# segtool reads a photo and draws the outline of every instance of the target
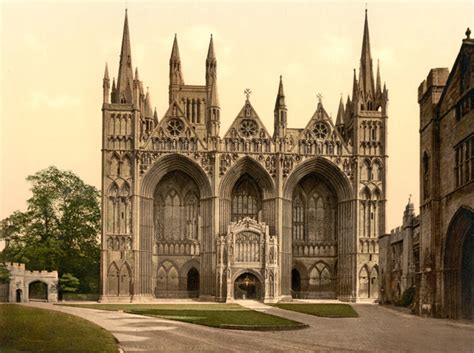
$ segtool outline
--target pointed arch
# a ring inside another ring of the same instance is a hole
[[[452,217],[447,230],[446,241],[443,248],[444,256],[443,289],[444,291],[443,316],[448,318],[459,319],[474,319],[474,216],[474,209],[466,205],[459,207]]]
[[[128,154],[125,154],[122,161],[121,176],[125,178],[129,178],[132,174],[132,163],[130,158]]]
[[[363,265],[359,272],[359,298],[369,298],[369,271],[367,265]]]
[[[272,178],[262,165],[249,156],[245,156],[235,162],[235,164],[226,173],[222,179],[219,188],[220,194],[222,198],[230,199],[233,188],[239,179],[245,174],[247,174],[254,179],[259,189],[261,190],[263,199],[274,197],[274,183]]]
[[[261,192],[255,180],[248,173],[244,173],[239,179],[234,186],[232,192],[231,215],[231,221],[235,222],[247,217],[257,220],[262,207],[262,199]]]
[[[109,266],[107,272],[107,294],[109,295],[118,296],[119,294],[119,269],[116,263],[112,262]]]
[[[369,293],[369,297],[372,298],[377,299],[379,294],[378,293],[379,290],[378,267],[376,264],[371,270],[370,274]]]
[[[372,180],[377,181],[382,181],[383,171],[382,163],[377,159],[375,159],[372,164]]]
[[[131,294],[131,269],[128,263],[124,262],[121,267],[120,269],[119,290],[119,295],[124,296],[130,296]]]
[[[292,217],[293,221],[292,224],[292,228],[293,240],[297,241],[304,239],[305,209],[304,201],[300,192],[297,192],[293,200],[292,211]]]
[[[111,156],[109,162],[109,175],[113,177],[121,175],[120,174],[120,156],[114,151]]]
[[[370,162],[368,159],[364,159],[360,167],[360,179],[364,181],[371,180],[371,169]]]
[[[289,176],[283,187],[283,195],[286,200],[291,200],[293,191],[298,183],[306,176],[317,171],[318,175],[320,175],[334,188],[339,202],[350,200],[352,196],[352,188],[350,180],[347,177],[333,162],[323,157],[314,157],[302,162]]]
[[[185,197],[184,202],[186,222],[186,239],[198,239],[198,231],[199,205],[199,201],[194,191],[188,191]]]

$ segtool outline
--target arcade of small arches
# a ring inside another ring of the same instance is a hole
[[[213,210],[212,195],[209,178],[197,164],[182,155],[168,155],[153,164],[141,179],[140,232],[140,246],[143,251],[139,276],[132,276],[133,266],[127,252],[130,248],[132,228],[130,186],[127,178],[118,176],[129,173],[127,167],[116,168],[116,176],[108,191],[108,250],[121,251],[122,255],[111,255],[112,260],[107,269],[106,293],[110,296],[126,296],[146,291],[158,298],[173,298],[196,297],[202,295],[203,285],[219,300],[229,300],[229,292],[233,292],[233,298],[242,297],[275,300],[283,295],[281,282],[287,281],[288,295],[304,298],[338,298],[340,287],[338,269],[341,253],[338,249],[342,244],[347,249],[355,246],[356,231],[346,225],[353,216],[347,203],[352,199],[352,187],[342,171],[328,160],[314,159],[288,176],[283,189],[283,237],[276,236],[276,198],[274,180],[259,163],[250,157],[239,158],[221,178],[218,191],[219,207],[217,211]],[[360,191],[360,237],[376,239],[381,221],[382,195],[375,182]],[[346,263],[341,269],[352,271],[357,283],[360,298],[376,298],[378,289],[378,268],[365,266],[358,270],[352,268]],[[221,256],[218,248],[212,261],[203,257],[205,248],[212,249],[209,243],[217,240],[210,235],[215,216],[219,218],[219,233],[222,245]],[[380,166],[375,161],[367,165],[367,180],[380,180]],[[244,221],[257,229],[250,231],[243,228],[228,241],[229,226],[242,227]],[[366,251],[372,253],[377,249],[371,242]],[[282,248],[288,249],[286,259],[281,259]],[[232,284],[228,283],[227,269],[231,269]],[[149,278],[146,283],[133,283],[144,277]],[[352,282],[348,278],[346,288],[350,288]],[[274,263],[268,259],[273,252]]]

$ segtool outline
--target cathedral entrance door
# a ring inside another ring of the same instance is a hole
[[[258,300],[260,299],[261,287],[260,281],[258,280],[256,276],[250,273],[243,273],[235,280],[234,289],[234,299],[249,299]]]

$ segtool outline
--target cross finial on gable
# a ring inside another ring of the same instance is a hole
[[[248,88],[244,90],[244,93],[246,97],[247,102],[248,101],[250,96],[252,93],[250,89]]]
[[[318,101],[321,105],[322,104],[322,100],[323,96],[319,93],[317,95]]]

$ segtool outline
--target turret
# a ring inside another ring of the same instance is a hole
[[[211,87],[210,97],[208,107],[208,116],[207,123],[208,139],[215,138],[219,137],[220,121],[220,105],[218,95],[217,85],[217,81],[214,81]]]
[[[104,104],[108,104],[110,101],[109,102],[110,94],[110,82],[107,63],[106,62],[104,75],[103,82],[103,102]]]
[[[181,67],[181,63],[178,44],[177,35],[175,34],[169,63],[170,67],[169,76],[169,104],[171,104],[176,97],[177,91],[179,90],[180,86],[184,85],[184,82]]]
[[[130,37],[129,32],[127,9],[125,15],[122,43],[119,68],[116,91],[115,92],[115,103],[126,104],[131,104],[133,101],[133,75],[131,53]]]
[[[280,75],[279,89],[278,90],[274,111],[274,138],[283,138],[286,136],[287,120],[287,108],[285,100],[284,89],[283,87],[282,76]]]

